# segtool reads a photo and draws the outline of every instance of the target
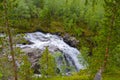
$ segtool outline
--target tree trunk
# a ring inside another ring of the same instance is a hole
[[[8,13],[7,7],[8,9],[7,5],[7,1],[5,0],[4,1],[4,7],[5,21],[5,25],[7,30],[8,38],[9,36],[9,41],[10,53],[12,57],[12,60],[14,72],[14,80],[18,80],[17,73],[17,67],[15,61],[15,56],[13,46],[13,44],[11,32],[9,26]]]
[[[105,27],[110,27],[108,28],[108,34],[107,34],[107,38],[106,38],[107,40],[106,40],[107,45],[106,45],[105,58],[104,58],[104,61],[102,66],[97,73],[99,73],[101,75],[102,78],[102,73],[103,73],[107,66],[107,63],[108,63],[108,58],[109,58],[109,50],[110,50],[110,41],[112,39],[111,36],[112,36],[112,30],[114,25],[114,22],[115,22],[115,13],[116,13],[116,7],[114,7],[112,8],[113,11],[112,11],[113,13],[111,13],[112,15],[111,18],[108,18],[109,23],[108,26]],[[104,0],[106,4],[106,7],[108,3],[107,0]],[[96,74],[95,78],[99,74]],[[94,80],[99,80],[99,79],[94,79]],[[108,13],[108,12],[107,12]],[[110,20],[110,21],[109,20]],[[101,80],[101,79],[100,80]]]

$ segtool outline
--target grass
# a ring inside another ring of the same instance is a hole
[[[115,74],[117,75],[113,74],[110,74],[112,75],[105,75],[103,76],[103,80],[120,80],[120,74]]]

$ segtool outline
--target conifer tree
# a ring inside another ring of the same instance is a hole
[[[13,42],[11,33],[9,21],[8,8],[8,4],[7,0],[4,0],[3,5],[4,3],[3,7],[4,5],[4,13],[5,21],[5,25],[9,39],[9,41],[10,53],[12,57],[13,68],[14,72],[14,79],[17,80],[18,80],[17,71],[17,67],[15,61],[15,54],[13,46]]]
[[[52,76],[56,75],[56,65],[54,57],[50,54],[52,53],[49,53],[48,47],[46,47],[45,51],[44,51],[42,56],[40,60],[40,71],[43,76]]]
[[[22,63],[20,67],[19,72],[20,80],[33,80],[33,70],[32,70],[30,62],[28,61],[28,57],[26,56],[22,56]]]
[[[120,18],[120,16],[117,15],[120,13],[119,11],[120,5],[119,7],[120,1],[118,0],[111,0],[113,1],[108,0],[104,0],[105,2],[105,12],[106,10],[105,17],[106,17],[104,25],[105,25],[106,28],[107,26],[106,30],[107,28],[106,33],[107,31],[106,36],[106,40],[107,38],[106,43],[106,49],[104,61],[103,67],[104,69],[103,70],[107,67],[108,59],[109,59],[109,55],[113,54],[111,53],[114,47],[117,47],[118,44],[120,44],[118,40],[117,39],[118,34],[116,35],[115,36],[116,32],[119,33],[119,31],[115,28],[118,28],[119,30],[118,23],[119,25],[118,20],[119,22],[118,17]]]

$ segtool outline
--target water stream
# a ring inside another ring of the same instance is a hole
[[[77,71],[79,71],[79,70],[84,68],[84,67],[80,62],[78,58],[78,55],[82,54],[75,48],[70,46],[64,42],[62,37],[55,35],[53,35],[49,33],[45,34],[41,32],[35,32],[33,33],[27,33],[25,37],[25,39],[32,43],[33,44],[28,44],[22,45],[24,44],[19,44],[19,47],[23,48],[27,47],[32,48],[39,48],[40,50],[44,50],[47,45],[48,47],[50,52],[55,53],[53,52],[59,51],[65,56],[68,63],[70,65],[74,66]]]

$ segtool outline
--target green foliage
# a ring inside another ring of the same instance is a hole
[[[59,76],[50,78],[45,79],[48,80],[90,80],[88,76],[89,75],[84,74],[86,75],[82,74],[83,75],[75,74],[71,75],[73,76],[61,76],[63,77]]]
[[[60,71],[58,71],[58,74],[61,75],[65,75],[66,73],[66,71],[67,69],[71,71],[72,72],[76,71],[74,67],[69,65],[68,64],[68,63],[65,59],[65,55],[60,52],[55,52],[54,55],[55,60],[56,58],[56,63],[57,63],[60,58],[61,60],[61,64],[56,64],[58,65],[60,65],[56,67],[58,67]],[[56,70],[56,72],[57,72],[57,71]]]
[[[1,72],[0,74],[0,79],[2,79],[2,75],[3,76]]]
[[[11,61],[9,61],[6,55],[5,56],[1,56],[0,61],[0,79],[3,80],[7,80],[7,79],[12,77],[13,76],[13,72],[12,65]]]
[[[22,62],[20,66],[19,75],[20,79],[18,80],[33,80],[33,70],[31,69],[31,65],[29,61],[28,62],[28,57],[26,56],[22,56]]]
[[[104,25],[106,29],[105,31],[107,32],[106,35],[109,36],[110,36],[109,52],[109,57],[108,70],[111,70],[115,68],[118,68],[119,67],[118,63],[119,64],[118,60],[119,56],[119,50],[120,38],[118,37],[120,33],[118,32],[120,32],[119,29],[120,29],[118,21],[119,23],[120,19],[118,19],[118,16],[120,18],[120,16],[117,14],[120,14],[120,12],[118,8],[120,7],[120,5],[119,7],[120,1],[116,0],[108,1],[110,0],[107,1],[105,0],[105,9],[106,11],[105,18],[104,22],[105,21]]]
[[[120,49],[120,45],[118,45],[113,49],[112,53],[115,53],[110,55],[113,57],[110,57],[110,61],[114,67],[115,66],[120,67],[120,53],[119,55]]]
[[[120,29],[120,0],[7,0],[8,12],[8,17],[10,25],[10,27],[15,29],[17,33],[18,32],[26,32],[41,31],[54,33],[57,32],[65,33],[68,33],[76,37],[80,40],[79,48],[84,58],[87,62],[89,66],[87,66],[88,70],[85,72],[89,72],[90,78],[91,80],[94,76],[94,75],[99,67],[104,64],[103,63],[106,45],[107,45],[106,40],[107,37],[109,32],[110,39],[109,52],[109,57],[108,61],[107,68],[104,78],[105,80],[109,80],[109,76],[112,80],[115,80],[116,78],[112,78],[106,73],[113,72],[117,72],[117,68],[119,71],[120,63]],[[56,66],[54,58],[49,52],[47,48],[43,53],[43,55],[40,61],[41,68],[40,71],[44,76],[47,75],[53,76],[56,75],[55,70],[56,70]],[[25,59],[23,56],[23,62],[27,64],[22,64],[19,73],[20,71],[20,76],[21,80],[27,78],[28,78],[32,79],[32,71],[30,68],[30,64],[26,57]],[[5,67],[5,63],[8,63],[8,66],[11,67],[11,62],[7,61],[7,57],[5,58],[1,58],[0,64],[0,78],[2,73],[2,80],[3,78],[6,80],[10,76],[10,71],[6,65]],[[78,80],[80,79],[87,80],[88,78],[87,74],[84,75],[80,74],[80,76],[76,75],[69,77],[54,77],[49,80],[62,80],[64,79],[67,80]],[[1,57],[1,53],[4,54],[9,54],[8,41],[5,39],[0,37],[0,57]],[[4,27],[4,13],[3,0],[0,0],[0,32],[4,32],[6,31]],[[20,41],[19,42],[20,36],[19,38],[14,40],[14,45],[16,42],[21,43],[25,42],[24,40]],[[17,58],[18,56],[19,50],[15,49],[16,53],[15,52]],[[64,65],[66,66],[66,64],[65,64],[63,65],[63,72],[66,67],[65,68]],[[26,75],[30,73],[31,76]],[[112,23],[113,21],[113,26],[111,27]],[[92,54],[89,56],[90,52]],[[2,71],[4,70],[5,72]],[[117,75],[120,73],[116,74]]]
[[[45,51],[44,51],[42,56],[40,60],[40,71],[43,76],[55,76],[56,74],[56,65],[54,57],[49,53],[48,47],[46,47]]]

